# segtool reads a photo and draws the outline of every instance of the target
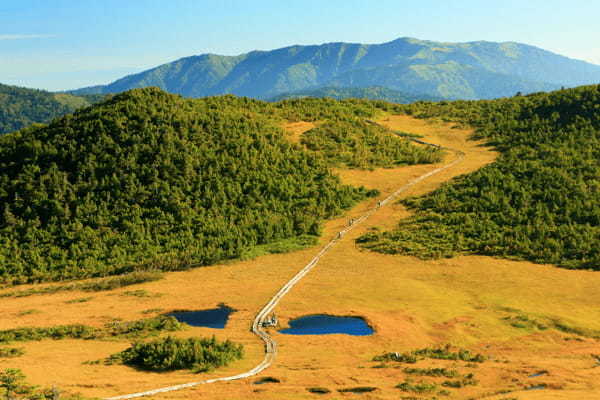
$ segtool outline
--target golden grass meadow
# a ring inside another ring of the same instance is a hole
[[[475,374],[479,384],[449,391],[451,399],[600,399],[600,370],[591,354],[600,354],[600,342],[592,337],[600,328],[600,274],[586,271],[571,271],[550,266],[470,255],[432,261],[360,250],[353,239],[373,228],[389,228],[410,214],[403,206],[394,202],[382,208],[338,243],[320,262],[282,301],[275,311],[284,327],[290,319],[309,314],[328,314],[364,317],[375,330],[375,335],[359,337],[344,335],[295,336],[270,332],[280,346],[276,363],[254,379],[204,385],[154,396],[158,399],[274,399],[353,398],[369,399],[432,398],[436,393],[413,395],[394,387],[409,378],[400,364],[374,362],[372,357],[387,352],[402,352],[449,343],[485,355],[489,360],[475,367],[451,361],[427,360],[418,362],[418,368],[451,367]],[[245,359],[205,375],[182,371],[163,373],[144,372],[122,365],[82,364],[87,361],[102,359],[129,346],[129,341],[71,340],[45,340],[15,345],[26,350],[24,357],[0,360],[0,368],[21,368],[33,384],[53,385],[91,397],[106,397],[245,372],[263,359],[263,343],[249,331],[254,316],[273,294],[315,255],[321,245],[292,253],[271,255],[180,272],[167,273],[162,280],[105,292],[89,293],[73,291],[2,300],[0,308],[0,329],[79,323],[96,326],[115,320],[133,320],[177,310],[202,310],[224,303],[235,309],[225,329],[192,328],[176,336],[212,336],[245,344]],[[480,142],[468,140],[472,132],[438,122],[391,115],[381,117],[379,122],[390,128],[423,135],[427,141],[465,152],[465,161],[414,186],[400,197],[428,193],[455,176],[473,171],[493,161],[497,154]],[[365,171],[337,170],[345,183],[379,189],[383,198],[416,177],[441,165],[437,164]],[[361,203],[345,215],[326,223],[321,242],[326,243],[352,219],[375,205],[378,198]],[[292,141],[314,124],[300,122],[286,125]],[[340,393],[338,389],[371,386],[377,389],[366,394]],[[551,323],[574,329],[537,329],[527,322]],[[273,376],[281,382],[255,385],[256,378]],[[306,390],[315,387],[328,388],[332,393],[321,395]],[[132,290],[144,290],[149,294],[143,298],[124,294]],[[448,152],[443,163],[450,163],[455,156]],[[545,390],[523,390],[542,385]],[[547,371],[541,376],[529,377],[539,371]]]

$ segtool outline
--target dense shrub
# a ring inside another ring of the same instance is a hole
[[[442,153],[439,149],[431,147],[419,147],[380,126],[356,120],[333,120],[322,124],[304,133],[301,138],[301,143],[311,150],[323,155],[332,166],[346,166],[354,168],[392,167],[396,166],[438,162],[442,157]]]
[[[403,353],[394,352],[386,353],[374,357],[372,361],[390,361],[413,364],[420,360],[427,359],[449,360],[481,363],[485,361],[486,357],[481,354],[474,354],[468,350],[460,348],[453,351],[451,345],[447,345],[442,347],[418,349]],[[415,369],[414,372],[419,371]]]
[[[438,368],[405,368],[403,373],[414,375],[422,376],[441,377],[446,377],[450,378],[459,376],[458,371],[454,369]]]
[[[358,386],[360,387],[355,387],[338,389],[338,392],[343,393],[368,393],[377,390],[377,388],[376,387],[364,386]]]
[[[161,316],[126,322],[114,322],[106,324],[103,331],[103,335],[107,336],[130,337],[148,337],[163,332],[171,332],[184,330],[187,326],[186,324],[180,322],[175,318],[171,316],[165,316],[161,315]]]
[[[26,377],[20,369],[8,368],[0,372],[0,393],[4,398],[14,400],[55,400],[59,399],[68,400],[93,400],[78,394],[73,395],[62,391],[56,387],[46,388],[31,384],[27,382]]]
[[[569,268],[600,269],[600,181],[600,85],[490,101],[425,103],[402,106],[404,112],[423,117],[432,117],[456,121],[476,127],[478,137],[484,138],[501,153],[497,161],[471,174],[459,177],[432,193],[421,197],[404,200],[405,204],[417,212],[414,217],[401,221],[397,228],[389,232],[371,232],[358,239],[360,246],[381,252],[407,254],[426,259],[452,256],[458,253],[473,253],[549,263]]]
[[[161,371],[184,369],[191,369],[202,372],[226,365],[243,357],[243,346],[229,341],[219,342],[213,336],[211,339],[199,338],[179,339],[170,336],[145,343],[136,343],[116,356],[125,364],[148,370]]]
[[[442,386],[452,388],[462,388],[468,386],[473,386],[478,384],[478,380],[474,379],[472,374],[466,376],[461,379],[455,380],[447,380],[442,383]]]
[[[55,94],[47,91],[11,86],[0,84],[0,134],[18,130],[34,123],[45,123],[50,121],[54,118],[67,114],[79,108],[101,100],[103,96],[94,95],[76,96],[65,94]]]
[[[0,348],[0,358],[11,358],[18,357],[24,354],[26,352],[21,348],[3,347],[5,348]]]
[[[155,281],[161,279],[163,275],[160,271],[135,271],[130,273],[114,277],[100,278],[89,281],[65,284],[60,284],[43,287],[35,287],[23,290],[11,291],[0,294],[0,298],[9,297],[26,297],[34,295],[49,294],[64,291],[70,291],[79,290],[88,292],[105,291],[142,283]]]
[[[436,383],[421,382],[415,383],[408,381],[406,381],[396,385],[396,388],[400,389],[405,392],[423,393],[427,393],[435,391],[438,387]]]
[[[125,273],[140,269],[177,270],[239,257],[249,248],[303,235],[318,235],[323,220],[337,215],[366,196],[368,191],[342,185],[338,177],[331,173],[323,157],[312,154],[287,141],[277,121],[291,114],[304,118],[345,113],[356,117],[373,115],[377,107],[367,102],[311,101],[268,103],[228,96],[191,100],[149,88],[116,95],[109,100],[54,121],[49,126],[28,128],[0,137],[0,281],[16,283],[93,277]]]
[[[326,394],[331,393],[331,390],[327,388],[321,387],[309,387],[311,388],[307,388],[307,391],[311,393],[318,394]]]
[[[170,332],[184,330],[188,325],[178,322],[174,317],[166,316],[158,316],[156,317],[126,322],[112,322],[107,324],[102,328],[97,328],[79,324],[54,326],[50,327],[28,327],[3,330],[0,331],[0,343],[7,343],[15,341],[32,341],[46,339],[52,339],[56,340],[65,339],[100,339],[113,337],[130,338],[142,338],[155,335],[164,332]]]
[[[34,327],[18,328],[0,331],[0,343],[6,343],[16,341],[30,341],[46,339],[53,339],[57,340],[69,338],[78,339],[89,339],[96,338],[98,334],[98,329],[84,325],[77,324],[73,325],[62,325],[44,328]]]

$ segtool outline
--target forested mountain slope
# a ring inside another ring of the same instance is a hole
[[[325,86],[337,86],[361,88],[371,86],[381,86],[407,93],[448,98],[472,99],[511,96],[520,91],[525,93],[600,82],[600,66],[574,60],[526,44],[485,42],[453,43],[437,42],[408,38],[401,38],[382,44],[334,43],[306,46],[297,45],[269,51],[254,51],[236,56],[225,56],[210,54],[188,57],[136,74],[127,76],[110,84],[80,89],[73,93],[116,93],[135,88],[156,86],[170,92],[190,97],[200,97],[227,93],[266,99],[282,94]]]
[[[415,104],[404,106],[404,112],[423,117],[436,117],[463,122],[477,127],[478,136],[485,138],[502,153],[498,160],[476,172],[457,179],[429,195],[404,201],[417,212],[414,217],[402,221],[395,230],[388,232],[372,232],[358,239],[362,246],[381,252],[408,254],[424,258],[448,257],[463,252],[522,259],[574,268],[600,269],[600,142],[600,86],[589,86],[549,93],[490,101]]]
[[[322,220],[336,215],[371,193],[362,188],[345,187],[329,170],[327,157],[317,152],[310,152],[288,141],[279,126],[283,120],[343,120],[349,123],[373,116],[380,108],[395,107],[387,103],[352,100],[310,99],[270,103],[231,96],[187,100],[152,87],[123,93],[99,104],[55,120],[47,126],[36,126],[0,136],[0,280],[6,282],[25,282],[85,277],[121,273],[141,268],[178,269],[193,264],[204,265],[240,256],[253,247],[286,239],[305,241],[307,235],[319,235]],[[397,156],[406,158],[421,149],[396,138]]]
[[[95,102],[99,101],[102,96],[85,96],[87,95],[76,96],[69,94],[56,94],[40,90],[30,89],[0,84],[0,134],[18,130],[34,123],[44,123],[48,122],[54,118],[64,115],[82,107],[87,106]]]
[[[311,97],[319,98],[320,97],[328,97],[340,100],[352,98],[376,100],[381,100],[394,103],[405,104],[417,101],[441,101],[445,98],[435,96],[406,93],[384,87],[375,86],[358,88],[348,87],[338,87],[332,86],[314,89],[310,89],[287,93],[284,93],[267,100],[272,101],[278,101],[288,99]]]

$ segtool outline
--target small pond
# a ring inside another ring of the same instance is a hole
[[[363,336],[370,335],[374,333],[373,329],[369,326],[363,318],[357,317],[347,317],[324,315],[310,315],[289,321],[290,328],[278,331],[283,334],[300,335],[312,335],[335,334],[346,334],[356,336]]]
[[[180,311],[167,314],[169,316],[173,316],[180,322],[197,327],[205,327],[219,329],[224,329],[230,314],[235,311],[235,310],[225,305],[221,304],[218,308],[198,311]]]
[[[548,371],[544,370],[535,373],[528,376],[528,378],[533,378],[543,376],[548,374]]]

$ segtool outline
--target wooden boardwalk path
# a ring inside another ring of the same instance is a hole
[[[372,208],[339,233],[336,237],[324,246],[315,257],[281,288],[258,313],[253,322],[251,330],[256,335],[265,343],[265,356],[262,362],[252,369],[246,372],[237,375],[187,383],[135,393],[106,398],[105,400],[123,400],[154,395],[217,382],[238,380],[255,376],[273,364],[277,354],[277,344],[264,328],[263,324],[283,297],[305,276],[315,267],[323,256],[344,237],[346,233],[352,230],[367,219],[379,209],[395,199],[399,195],[420,182],[430,177],[454,166],[462,161],[465,154],[460,151],[430,143],[421,140],[407,138],[415,142],[454,152],[458,156],[455,160],[448,164],[426,173],[414,179],[401,187],[384,199],[378,202],[376,207]]]

